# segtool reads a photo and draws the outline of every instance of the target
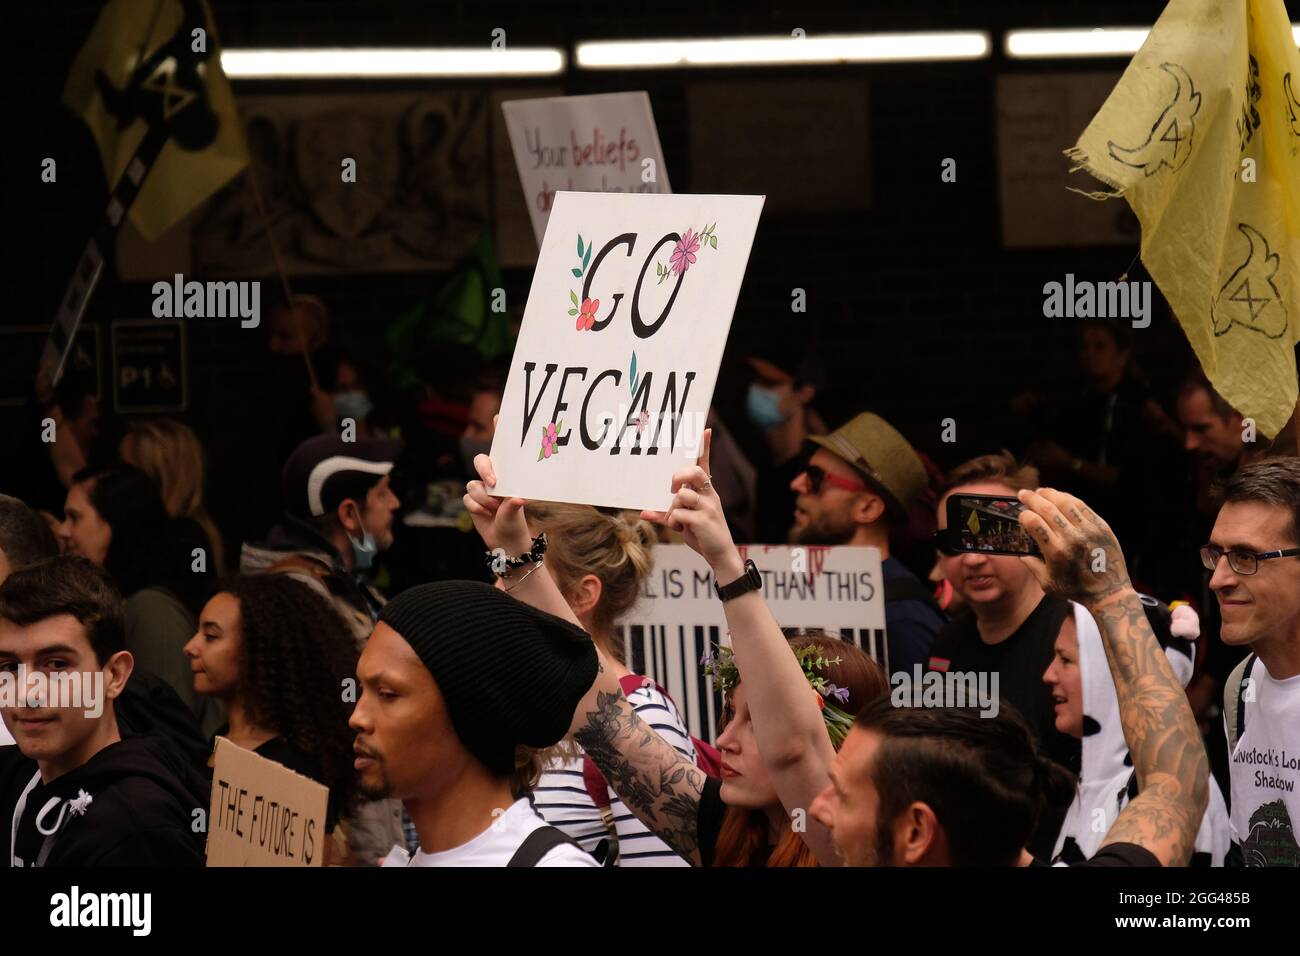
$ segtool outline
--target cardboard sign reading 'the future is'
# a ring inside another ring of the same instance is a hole
[[[251,751],[241,748],[223,737],[217,737],[208,825],[207,866],[214,867],[269,866],[278,867],[319,867],[324,865],[328,795],[327,788]]]
[[[725,343],[763,202],[758,196],[606,194],[558,193],[529,294],[491,451],[498,481],[494,494],[626,508],[663,510],[669,505],[672,474],[696,459]]]

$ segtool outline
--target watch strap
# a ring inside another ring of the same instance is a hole
[[[719,599],[724,602],[729,601],[744,594],[761,589],[762,585],[761,573],[752,559],[747,559],[744,566],[745,570],[741,577],[724,586],[718,586],[715,580],[715,591]]]

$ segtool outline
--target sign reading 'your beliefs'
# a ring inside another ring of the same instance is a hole
[[[553,202],[558,191],[672,193],[648,96],[644,91],[510,101],[501,104],[538,245],[542,244]]]
[[[491,454],[498,477],[497,494],[625,508],[663,510],[671,503],[671,474],[696,460],[725,343],[763,202],[760,196],[606,194],[561,192],[556,199],[538,261],[510,371]]]

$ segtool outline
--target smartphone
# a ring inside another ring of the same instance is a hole
[[[956,493],[947,499],[947,529],[944,535],[946,549],[955,552],[974,552],[1007,555],[1039,555],[1040,551],[1028,533],[1018,522],[1018,516],[1025,507],[1014,497],[994,496]]]

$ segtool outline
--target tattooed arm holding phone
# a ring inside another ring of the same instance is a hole
[[[1020,491],[1018,497],[1025,507],[1018,520],[1039,546],[1043,557],[1022,557],[1044,588],[1086,606],[1099,626],[1118,699],[1123,730],[1141,792],[1122,810],[1100,846],[1131,842],[1146,849],[1165,866],[1187,865],[1208,799],[1208,761],[1197,724],[1184,691],[1149,624],[1141,600],[1130,583],[1120,546],[1109,526],[1077,497],[1042,487],[1036,492]]]
[[[784,810],[808,806],[826,784],[834,752],[814,693],[809,687],[801,667],[758,590],[749,592],[724,603],[736,663],[749,690],[754,736]],[[596,681],[575,712],[571,731],[621,798],[654,833],[694,866],[703,863],[699,818],[707,777],[645,724],[628,703],[607,660],[602,659]],[[672,485],[673,498],[667,513],[644,512],[642,516],[681,533],[687,544],[707,560],[718,583],[724,586],[741,579],[746,572],[723,517],[721,503],[708,477],[710,432],[706,431],[699,463],[674,474]],[[489,457],[481,455],[474,461],[482,480],[469,482],[464,502],[486,544],[514,555],[530,550],[531,542],[522,498],[494,499],[495,474]],[[511,572],[504,586],[524,602],[576,623],[576,618],[543,563],[540,567]],[[837,862],[826,830],[810,818],[803,839],[824,866]]]

